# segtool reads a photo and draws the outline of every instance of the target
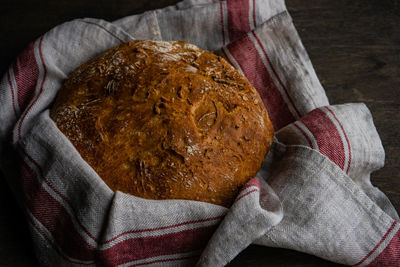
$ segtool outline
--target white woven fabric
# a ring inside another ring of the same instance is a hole
[[[59,25],[33,43],[19,56],[0,81],[0,146],[1,168],[26,214],[31,230],[38,259],[43,266],[99,265],[103,266],[174,265],[223,266],[251,243],[268,246],[290,248],[343,264],[391,266],[400,264],[400,236],[397,212],[385,195],[370,183],[370,173],[382,167],[384,162],[384,150],[368,110],[364,104],[330,105],[282,0],[232,0],[222,1],[200,0],[186,0],[174,6],[124,18],[112,23],[97,19],[79,19]],[[83,160],[70,142],[58,129],[49,116],[49,109],[62,83],[75,68],[92,57],[122,42],[134,39],[171,40],[184,40],[221,55],[244,74],[259,92],[277,132],[273,146],[257,176],[244,185],[231,209],[202,202],[178,200],[155,201],[143,199],[110,190],[92,168]]]

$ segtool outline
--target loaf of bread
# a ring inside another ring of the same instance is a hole
[[[272,142],[273,136],[273,127],[260,97],[245,77],[222,58],[185,42],[131,41],[108,50],[76,69],[65,82],[58,94],[50,114],[57,126],[72,143],[80,154],[112,190],[117,190],[148,199],[182,199],[203,201],[229,207],[241,187],[256,174]]]

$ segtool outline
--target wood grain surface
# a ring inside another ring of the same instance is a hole
[[[386,167],[372,174],[372,182],[388,195],[396,209],[400,211],[400,26],[400,1],[394,0],[287,0],[287,5],[292,17],[331,103],[336,104],[352,102],[364,102],[369,107],[386,151]],[[61,0],[57,1],[9,0],[2,0],[0,11],[0,74],[4,73],[17,54],[29,43],[58,24],[75,18],[92,17],[111,20],[176,3],[176,0],[144,0],[140,1],[124,0],[109,1],[103,0],[85,0],[79,1]],[[27,225],[4,179],[0,178],[0,266],[37,266],[35,259]],[[281,249],[275,249],[257,246],[250,246],[231,262],[230,266],[337,266],[318,258],[297,252]]]

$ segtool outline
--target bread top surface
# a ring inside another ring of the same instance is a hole
[[[76,69],[60,89],[50,115],[60,130],[66,135],[82,156],[93,168],[111,189],[150,199],[186,199],[203,201],[229,207],[241,186],[256,174],[272,142],[273,136],[273,127],[260,97],[244,76],[227,63],[224,59],[185,42],[140,41],[125,43],[110,49]]]

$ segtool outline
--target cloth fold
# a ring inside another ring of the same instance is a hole
[[[277,194],[283,204],[285,217],[280,223],[255,242],[259,244],[289,248],[316,255],[331,261],[350,265],[354,265],[365,256],[368,249],[376,246],[389,230],[396,233],[398,229],[397,214],[391,205],[379,207],[376,203],[386,203],[387,199],[381,192],[385,201],[376,201],[380,197],[362,189],[367,186],[360,186],[360,180],[349,177],[346,173],[347,166],[343,168],[343,161],[338,152],[328,154],[332,151],[323,147],[330,144],[327,140],[334,142],[335,137],[331,129],[322,129],[328,124],[325,120],[336,118],[346,131],[342,133],[348,136],[349,143],[358,144],[360,138],[365,138],[367,144],[375,148],[368,148],[369,156],[365,157],[355,151],[352,158],[354,165],[364,170],[368,168],[372,170],[380,168],[383,164],[383,149],[372,123],[371,115],[364,104],[348,104],[319,108],[309,113],[300,120],[284,128],[277,133],[277,141],[271,153],[267,156],[262,169],[273,170],[266,175],[268,182]],[[333,143],[335,148],[341,147],[338,143]],[[361,264],[366,265],[367,259]],[[356,120],[357,126],[353,125]],[[309,134],[307,139],[306,130]],[[356,170],[352,173],[356,175]]]
[[[370,173],[382,167],[384,162],[384,151],[369,111],[364,104],[330,105],[282,0],[185,0],[176,5],[123,18],[113,22],[89,18],[70,21],[56,27],[31,44],[14,62],[0,82],[0,167],[26,213],[39,262],[44,266],[98,265],[111,266],[154,265],[223,266],[251,243],[298,250],[335,262],[352,265],[391,266],[400,264],[400,236],[397,212],[385,195],[370,183]],[[246,76],[260,94],[276,130],[276,139],[258,174],[242,188],[230,209],[202,202],[177,200],[156,201],[143,199],[110,190],[96,173],[81,157],[70,142],[58,129],[49,116],[49,109],[62,83],[74,69],[89,59],[122,42],[134,39],[171,40],[184,40],[221,55]]]

